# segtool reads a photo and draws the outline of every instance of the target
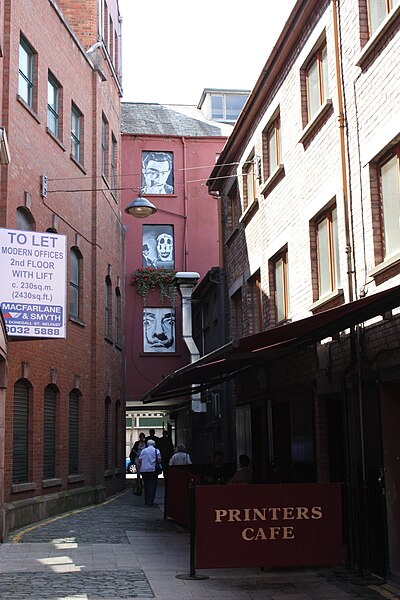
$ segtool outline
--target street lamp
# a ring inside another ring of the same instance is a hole
[[[131,201],[124,210],[128,214],[137,218],[145,218],[157,212],[157,208],[148,200],[141,195],[141,191],[140,189],[138,197]]]

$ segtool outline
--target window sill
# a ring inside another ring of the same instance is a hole
[[[123,349],[121,345],[119,343],[115,342],[115,348],[120,351],[124,350]]]
[[[158,358],[162,357],[167,358],[171,357],[174,358],[179,357],[182,355],[180,353],[174,352],[170,352],[167,351],[163,352],[142,352],[138,355],[141,357],[148,358],[156,357]]]
[[[78,318],[71,315],[69,317],[69,321],[74,323],[82,327],[84,327],[86,326],[86,322],[83,321]]]
[[[259,205],[258,199],[253,199],[253,200],[249,206],[248,206],[239,219],[239,223],[242,223],[247,224],[251,219],[254,214],[258,209]]]
[[[339,288],[330,293],[326,294],[314,302],[311,306],[309,310],[313,312],[329,304],[333,301],[341,298],[344,299],[344,290]]]
[[[396,253],[379,264],[372,269],[368,271],[368,275],[373,278],[383,273],[392,267],[400,264],[400,253]]]
[[[156,198],[161,196],[162,197],[166,197],[177,198],[177,194],[173,193],[174,194],[154,194],[142,192],[142,196],[143,195],[147,197],[154,197]]]
[[[239,232],[240,230],[238,226],[236,226],[233,230],[228,236],[225,241],[225,244],[229,245],[233,240]]]
[[[37,114],[30,105],[27,104],[23,98],[19,95],[17,95],[17,99],[18,101],[36,121],[40,124],[41,122],[38,115]]]
[[[320,125],[323,119],[327,116],[328,112],[332,109],[332,99],[326,99],[326,100],[312,119],[305,127],[299,140],[299,143],[305,144],[310,136],[311,136]]]
[[[283,164],[279,164],[267,180],[261,189],[261,194],[265,196],[270,192],[279,179],[285,175],[284,165]]]
[[[47,127],[46,128],[46,132],[53,141],[65,152],[66,150],[66,148],[60,139]]]
[[[58,486],[62,485],[62,480],[59,478],[54,478],[50,479],[42,480],[42,486],[43,488],[47,488],[51,487]]]
[[[109,336],[105,335],[105,338],[104,336],[105,341],[112,345],[114,345],[113,339]]]
[[[81,474],[71,474],[69,475],[68,476],[68,483],[76,483],[85,481],[85,476]]]
[[[365,63],[367,59],[376,48],[385,36],[388,30],[393,24],[396,18],[400,13],[400,4],[393,8],[383,21],[379,27],[363,48],[360,54],[356,63],[356,66],[362,67]]]
[[[81,163],[71,154],[70,153],[70,158],[75,165],[86,175],[87,174],[87,170],[85,168],[82,163]]]
[[[12,493],[19,493],[28,491],[32,491],[36,489],[36,484],[31,482],[30,483],[26,482],[28,483],[23,483],[13,484],[12,487]]]

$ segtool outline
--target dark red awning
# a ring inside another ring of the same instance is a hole
[[[277,359],[300,348],[316,342],[368,320],[400,305],[400,286],[373,294],[362,299],[323,311],[315,315],[256,334],[235,340],[192,363],[173,372],[157,385],[141,400],[145,403],[167,401],[171,405],[171,400],[207,389],[233,377],[243,370],[271,359]]]

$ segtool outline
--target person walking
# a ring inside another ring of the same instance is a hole
[[[153,506],[157,488],[158,478],[158,467],[161,463],[161,455],[159,450],[155,446],[155,441],[151,439],[148,439],[146,448],[141,451],[138,461],[138,472],[143,478],[145,502],[145,506]]]
[[[149,435],[145,437],[146,444],[149,439],[150,439],[154,440],[155,444],[155,445],[158,449],[158,443],[160,438],[155,435],[155,429],[149,429]]]
[[[186,451],[184,444],[180,443],[177,444],[177,449],[176,453],[172,456],[169,462],[169,466],[177,466],[188,465],[192,464],[192,462],[189,455]]]
[[[166,480],[168,476],[168,470],[169,462],[174,453],[174,448],[168,431],[163,429],[162,435],[163,436],[159,438],[157,446],[160,451],[162,460],[162,465],[164,480]]]
[[[139,435],[139,439],[135,442],[131,450],[130,455],[129,454],[131,463],[135,465],[137,469],[138,459],[142,450],[146,447],[145,435],[142,431]]]

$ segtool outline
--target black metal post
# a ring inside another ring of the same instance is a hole
[[[182,574],[176,575],[176,578],[188,580],[202,580],[210,578],[205,575],[197,575],[195,569],[195,545],[196,521],[195,523],[196,516],[195,493],[195,488],[196,488],[194,479],[191,479],[189,485],[188,489],[189,497],[190,519],[190,570],[189,574]]]

